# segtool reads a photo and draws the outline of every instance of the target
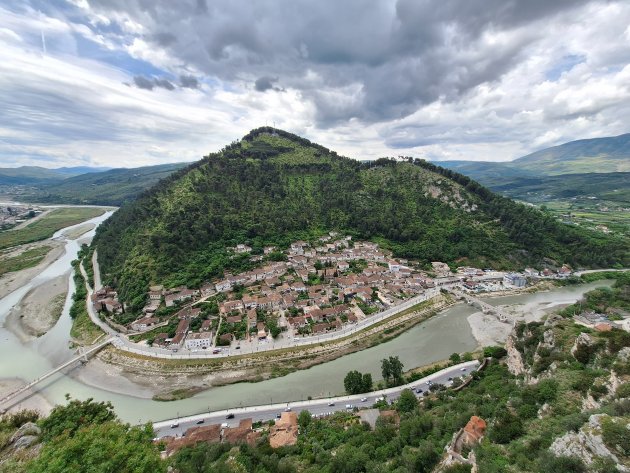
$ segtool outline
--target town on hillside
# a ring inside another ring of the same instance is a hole
[[[509,290],[525,287],[529,281],[547,277],[564,278],[571,275],[571,269],[565,266],[555,271],[548,269],[540,272],[530,267],[520,274],[460,266],[454,273],[446,263],[433,262],[431,271],[422,270],[417,263],[397,258],[374,242],[354,241],[350,237],[331,232],[315,241],[293,241],[286,250],[266,246],[262,255],[251,255],[250,259],[258,265],[255,269],[237,274],[225,274],[223,278],[194,289],[184,287],[168,288],[158,285],[151,287],[141,315],[127,326],[116,325],[116,315],[124,313],[125,307],[118,300],[115,290],[106,286],[93,294],[92,299],[95,308],[108,323],[137,342],[176,351],[212,350],[216,355],[226,346],[239,351],[242,344],[267,344],[279,338],[296,341],[340,331],[371,317],[410,298],[444,287],[454,287],[469,293]],[[229,249],[235,254],[250,254],[253,249],[244,243]]]

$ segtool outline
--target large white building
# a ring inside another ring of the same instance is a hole
[[[184,343],[184,347],[190,350],[208,348],[212,347],[212,333],[208,332],[203,332],[199,333],[193,333],[188,335]]]

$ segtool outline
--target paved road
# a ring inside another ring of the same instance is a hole
[[[449,379],[464,375],[478,369],[479,361],[472,361],[459,364],[445,369],[414,382],[406,385],[365,394],[349,396],[344,396],[322,399],[237,408],[160,421],[153,423],[157,438],[176,435],[180,436],[190,428],[199,425],[224,423],[231,427],[237,426],[241,419],[252,418],[254,422],[271,420],[284,410],[288,408],[299,414],[303,410],[308,410],[311,414],[320,415],[346,410],[349,404],[358,408],[369,407],[384,395],[389,402],[397,399],[403,389],[410,388],[415,390],[420,389],[424,392],[429,388],[428,381],[437,384],[450,384]],[[233,418],[227,419],[227,415],[233,415]],[[418,397],[424,393],[417,393]]]

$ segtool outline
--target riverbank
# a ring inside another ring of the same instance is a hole
[[[7,406],[2,406],[7,408],[6,413],[13,413],[25,409],[38,411],[42,415],[47,416],[54,406],[41,395],[30,390],[21,395],[20,397],[16,402]],[[25,385],[25,381],[15,378],[8,379],[0,379],[0,399],[16,391],[21,387]]]
[[[84,234],[95,228],[94,224],[87,223],[70,229],[64,232],[63,235],[69,239],[74,240],[80,237]]]
[[[41,242],[26,245],[18,251],[22,252],[32,248],[37,248],[43,246],[48,246],[52,248],[43,259],[40,263],[32,267],[23,269],[19,271],[7,273],[0,277],[0,300],[19,288],[25,285],[63,255],[65,251],[63,242],[52,240],[46,240]]]
[[[157,359],[109,348],[101,352],[77,375],[82,382],[118,392],[118,388],[102,382],[101,378],[110,379],[114,376],[128,380],[132,385],[125,383],[125,394],[129,394],[130,387],[134,396],[145,397],[149,391],[153,399],[172,400],[194,395],[200,391],[215,387],[242,382],[258,382],[286,375],[295,371],[304,370],[389,341],[418,324],[443,311],[455,302],[449,296],[438,296],[434,300],[420,304],[416,310],[404,313],[341,339],[312,346],[299,347],[243,356],[233,356],[228,358],[179,360]]]
[[[12,308],[6,320],[6,327],[19,338],[21,342],[25,343],[46,333],[54,326],[61,315],[68,290],[68,284],[69,270],[68,272],[43,283],[30,290],[18,304]]]
[[[467,319],[472,331],[473,336],[481,347],[504,344],[514,324],[518,322],[523,322],[527,323],[541,320],[550,313],[559,310],[565,306],[575,302],[575,295],[567,299],[566,295],[579,293],[580,297],[584,293],[606,282],[585,283],[580,285],[559,287],[551,281],[544,281],[538,286],[538,290],[531,290],[527,292],[537,297],[533,300],[524,304],[518,303],[497,304],[496,307],[509,316],[509,323],[499,321],[496,316],[479,311],[469,315]],[[513,296],[523,295],[524,291],[513,294],[498,294],[493,297],[488,297],[484,295],[484,299],[499,299],[503,297],[509,301]],[[557,290],[552,293],[552,289]]]

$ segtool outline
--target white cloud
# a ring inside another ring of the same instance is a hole
[[[27,4],[14,11],[0,7],[0,156],[4,165],[45,164],[50,166],[86,163],[115,166],[131,166],[196,159],[240,137],[252,128],[272,123],[350,156],[363,159],[399,154],[436,159],[510,160],[537,149],[575,139],[629,133],[630,113],[630,5],[624,2],[511,3],[495,12],[472,0],[458,5],[436,2],[429,7],[404,0],[381,2],[360,18],[355,11],[365,11],[360,1],[339,5],[299,3],[300,7],[282,8],[275,2],[264,2],[243,11],[242,5],[198,2],[71,1],[65,8],[38,9]],[[199,89],[140,89],[132,85],[136,75],[176,83],[181,74],[192,74],[200,83]],[[273,78],[272,87],[253,87],[259,79]],[[41,34],[49,45],[47,55],[42,54]]]

